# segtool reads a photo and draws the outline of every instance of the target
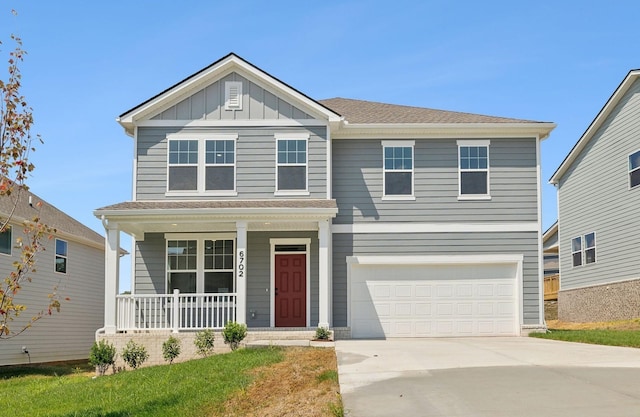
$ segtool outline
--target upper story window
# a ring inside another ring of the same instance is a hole
[[[458,145],[459,173],[459,199],[490,199],[489,184],[489,141],[465,141],[459,140]]]
[[[575,267],[596,262],[596,242],[595,231],[587,234],[573,238],[571,242],[572,258],[572,266]]]
[[[231,195],[235,195],[235,152],[237,135],[208,135],[201,137],[197,135],[173,134],[168,136],[168,170],[167,193],[188,194],[201,193]]]
[[[292,134],[276,134],[276,194],[308,194],[308,139],[308,135]]]
[[[5,228],[5,230],[0,233],[0,253],[2,254],[11,255],[12,251],[12,228],[8,224]]]
[[[629,155],[629,184],[630,188],[636,187],[636,186],[640,185],[640,151],[635,152]]]
[[[168,292],[178,289],[182,293],[234,293],[234,240],[232,236],[219,236],[207,238],[191,234],[183,239],[172,239],[170,235],[167,241]]]
[[[59,239],[55,239],[55,272],[67,274],[68,247],[68,243],[66,241]]]
[[[383,199],[415,199],[414,194],[414,141],[382,141],[383,149]]]

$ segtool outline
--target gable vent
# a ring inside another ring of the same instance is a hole
[[[225,83],[225,110],[242,110],[242,82],[238,81],[229,81]]]

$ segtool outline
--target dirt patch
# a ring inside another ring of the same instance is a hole
[[[224,416],[253,416],[257,417],[296,416],[319,417],[341,415],[336,411],[342,409],[337,375],[337,362],[334,348],[287,348],[285,352],[285,358],[283,362],[255,370],[256,379],[246,390],[239,393],[228,401],[225,406]]]
[[[630,320],[626,320],[606,322],[574,323],[576,322],[565,322],[557,320],[548,320],[547,325],[549,329],[582,330],[640,330],[640,319],[632,319]]]
[[[558,318],[558,307],[557,300],[552,300],[550,301],[545,301],[544,304],[544,316],[546,321],[548,322],[552,320],[557,320]]]

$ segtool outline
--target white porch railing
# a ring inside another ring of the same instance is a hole
[[[176,289],[173,294],[116,295],[116,325],[118,331],[147,330],[171,330],[176,333],[180,330],[223,329],[227,322],[236,320],[236,293],[182,294]]]

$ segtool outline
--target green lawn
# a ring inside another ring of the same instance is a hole
[[[231,393],[247,386],[251,380],[248,371],[257,367],[282,361],[284,357],[282,350],[273,348],[260,349],[243,349],[230,353],[187,362],[139,369],[93,379],[85,374],[49,375],[45,372],[26,372],[18,370],[16,377],[5,371],[0,373],[0,414],[13,417],[24,416],[34,417],[41,416],[53,417],[92,416],[118,417],[131,416],[202,416],[217,411]]]
[[[634,330],[566,330],[556,329],[558,330],[551,330],[547,333],[531,333],[530,336],[534,337],[557,340],[614,346],[635,347],[640,347],[640,331]]]

